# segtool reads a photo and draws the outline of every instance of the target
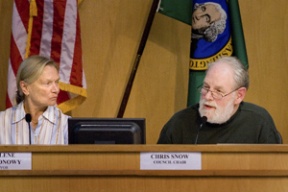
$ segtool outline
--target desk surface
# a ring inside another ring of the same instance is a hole
[[[242,191],[242,189],[253,189],[253,191],[288,191],[288,145],[228,145],[223,145],[80,145],[58,146],[0,146],[0,152],[32,152],[32,170],[17,170],[13,171],[5,170],[0,170],[0,185],[9,191],[17,191],[17,184],[18,185],[30,190],[39,190],[43,189],[42,185],[46,186],[45,191],[60,190],[54,185],[65,186],[66,191],[75,191],[80,190],[93,191],[95,188],[106,191],[130,191],[127,189],[133,189],[133,191],[154,191],[155,187],[160,191],[175,191],[176,186],[180,187],[179,191],[185,190],[194,191],[230,191],[234,188],[238,191]],[[144,152],[201,152],[202,170],[140,170],[140,153]],[[35,186],[35,179],[40,183]],[[89,186],[82,186],[89,181]],[[241,186],[243,182],[248,188]],[[275,184],[279,184],[280,187],[275,188]],[[116,182],[119,186],[113,186]]]
[[[20,151],[38,152],[95,152],[149,152],[153,151],[157,152],[158,151],[162,152],[169,151],[189,152],[193,151],[210,152],[253,152],[251,153],[257,152],[266,153],[275,152],[288,153],[288,145],[284,144],[267,144],[263,145],[259,144],[255,144],[251,145],[247,144],[220,144],[216,145],[0,145],[0,152],[11,152],[15,151],[20,152]]]

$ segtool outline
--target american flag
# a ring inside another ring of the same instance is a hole
[[[60,73],[60,91],[57,103],[59,107],[64,113],[70,111],[84,101],[87,95],[85,75],[82,66],[82,54],[80,30],[80,23],[78,11],[78,3],[81,1],[73,0],[14,0],[13,9],[12,28],[8,73],[8,86],[6,98],[6,108],[10,107],[15,104],[16,89],[16,76],[19,65],[25,58],[31,55],[40,55],[48,57],[59,63]]]

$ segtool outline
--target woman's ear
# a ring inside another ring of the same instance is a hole
[[[24,81],[20,81],[20,87],[25,96],[28,96],[29,95],[29,91],[27,85],[28,84]]]
[[[247,88],[243,87],[242,87],[238,89],[237,92],[237,96],[235,102],[235,104],[239,104],[243,101],[247,91]]]

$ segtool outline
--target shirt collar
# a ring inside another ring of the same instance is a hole
[[[14,107],[13,107],[15,110],[15,117],[12,121],[12,123],[16,123],[24,119],[25,119],[25,117],[26,113],[24,109],[24,105],[22,101],[21,103],[20,103]],[[48,107],[42,115],[43,117],[44,118],[51,122],[51,123],[55,124],[56,114],[54,113],[55,107],[53,106],[48,106]]]
[[[48,107],[45,111],[42,116],[50,122],[54,124],[56,123],[56,119],[55,106],[48,106]]]
[[[16,123],[24,119],[25,119],[25,115],[26,115],[24,108],[23,102],[20,103],[14,107],[13,106],[13,110],[15,110],[15,118],[12,119],[12,123]]]

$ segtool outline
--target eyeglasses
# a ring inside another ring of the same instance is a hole
[[[219,100],[223,98],[224,97],[225,97],[230,94],[239,89],[240,87],[236,89],[235,89],[232,91],[226,94],[224,94],[218,91],[213,91],[206,87],[201,87],[200,86],[199,91],[202,95],[206,95],[209,91],[211,92],[211,96],[216,100]]]

